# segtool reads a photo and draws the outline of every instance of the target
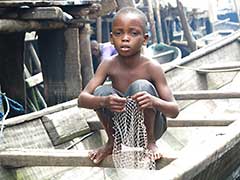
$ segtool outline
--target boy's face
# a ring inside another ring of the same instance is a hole
[[[144,32],[144,25],[142,21],[137,15],[133,14],[125,14],[123,15],[119,15],[115,20],[113,23],[111,37],[111,41],[114,45],[118,52],[121,56],[131,56],[141,52],[141,46],[147,42],[148,37],[147,33]]]

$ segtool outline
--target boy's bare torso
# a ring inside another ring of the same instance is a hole
[[[107,73],[109,77],[112,82],[112,86],[119,91],[124,93],[127,89],[130,84],[136,80],[140,79],[144,79],[148,80],[152,82],[153,80],[151,76],[150,68],[151,64],[150,60],[144,57],[142,57],[136,61],[136,60],[131,62],[131,59],[128,60],[128,62],[122,62],[116,57],[113,58],[113,59],[109,61],[109,67],[111,67],[107,69]]]

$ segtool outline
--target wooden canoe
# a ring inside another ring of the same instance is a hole
[[[182,55],[180,49],[176,47],[167,45],[168,44],[161,43],[157,43],[159,44],[154,44],[150,45],[147,49],[147,56],[152,58],[154,60],[160,63],[160,64],[167,63],[173,61],[179,61],[181,59]]]
[[[106,140],[106,136],[98,120],[94,111],[77,107],[77,100],[75,99],[69,102],[46,108],[40,111],[6,120],[0,147],[0,179],[68,179],[88,179],[142,179],[147,177],[154,180],[159,179],[169,180],[174,179],[200,179],[204,180],[233,179],[239,177],[240,165],[240,121],[239,117],[240,95],[239,89],[240,77],[239,69],[240,57],[240,45],[239,40],[240,30],[219,42],[198,50],[178,63],[169,63],[163,66],[165,70],[169,85],[172,89],[181,109],[180,114],[177,119],[168,119],[168,129],[158,142],[163,154],[163,158],[156,162],[157,170],[143,170],[123,169],[119,178],[119,171],[114,168],[111,156],[107,157],[99,166],[94,166],[87,156],[89,150],[101,146]]]

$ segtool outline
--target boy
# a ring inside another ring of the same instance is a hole
[[[110,59],[105,60],[101,63],[94,76],[82,92],[80,93],[78,101],[80,107],[95,109],[100,120],[105,128],[108,138],[108,140],[106,144],[98,149],[91,152],[89,156],[92,161],[97,164],[103,160],[108,155],[112,153],[114,138],[113,140],[112,116],[112,112],[123,112],[125,107],[126,97],[129,96],[138,104],[140,110],[144,111],[144,119],[147,132],[147,137],[148,143],[147,147],[152,153],[155,159],[161,158],[160,152],[156,144],[156,138],[160,137],[166,129],[166,119],[163,118],[165,114],[167,117],[175,118],[179,112],[178,106],[167,83],[163,70],[159,64],[145,57],[141,53],[141,47],[147,43],[148,37],[146,27],[147,29],[147,18],[140,10],[128,7],[118,11],[113,20],[111,38],[111,42],[115,47],[118,53]],[[100,86],[103,84],[107,77],[112,81],[112,87],[108,86]]]

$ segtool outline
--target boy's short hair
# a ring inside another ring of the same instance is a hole
[[[144,33],[147,33],[147,29],[148,21],[146,15],[140,10],[136,8],[132,7],[126,7],[124,8],[123,8],[118,11],[117,12],[114,17],[113,19],[113,23],[114,22],[116,18],[120,15],[129,14],[133,14],[137,15],[142,21],[143,25],[142,29],[143,28]]]

